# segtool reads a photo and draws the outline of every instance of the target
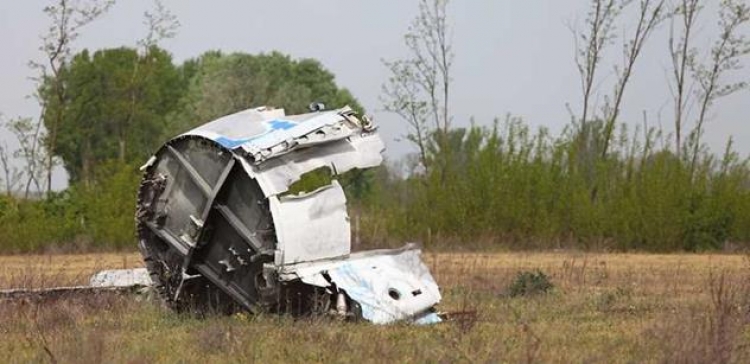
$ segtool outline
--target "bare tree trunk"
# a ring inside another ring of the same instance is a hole
[[[589,122],[591,118],[592,98],[595,92],[595,84],[600,68],[604,51],[614,38],[615,22],[623,7],[622,2],[618,0],[591,0],[587,17],[585,21],[585,31],[580,31],[571,27],[575,43],[575,62],[580,76],[582,96],[582,108],[575,142],[576,154],[576,161],[575,168],[582,171],[588,183],[594,188],[596,153],[596,148],[591,141],[595,141],[592,129]]]
[[[682,128],[684,121],[689,95],[687,88],[688,66],[693,62],[692,49],[690,45],[691,38],[695,22],[700,11],[699,0],[681,0],[680,6],[673,13],[682,21],[682,25],[678,44],[675,40],[675,34],[674,17],[671,22],[669,44],[672,65],[674,88],[673,92],[674,100],[675,153],[679,159],[682,152]]]
[[[57,23],[53,25],[57,28],[57,38],[53,40],[54,50],[48,53],[48,64],[52,72],[53,81],[53,89],[54,95],[58,104],[55,110],[54,116],[50,123],[46,123],[48,133],[48,137],[46,141],[47,157],[45,168],[46,168],[46,193],[49,198],[52,188],[52,174],[54,158],[56,147],[58,127],[62,123],[64,115],[65,95],[65,90],[61,76],[61,69],[66,66],[67,61],[70,51],[70,44],[72,32],[70,28],[71,18],[70,20],[71,12],[67,0],[59,0],[59,10]]]
[[[619,12],[619,7],[615,0],[592,0],[590,13],[586,21],[588,29],[586,33],[573,30],[573,33],[576,44],[576,63],[581,79],[581,84],[583,95],[582,110],[580,119],[581,129],[585,131],[589,117],[590,104],[597,72],[602,58],[602,53],[608,43],[612,38],[612,32],[615,19]],[[579,46],[579,40],[584,42],[583,46]]]
[[[24,190],[24,198],[29,198],[31,188],[32,184],[36,187],[39,193],[40,185],[40,177],[46,169],[43,164],[46,159],[44,155],[45,151],[42,139],[44,135],[42,128],[42,120],[46,111],[46,105],[42,105],[39,116],[33,128],[33,134],[26,136],[18,132],[15,133],[18,140],[22,147],[22,151],[23,157],[26,161],[26,182]],[[29,145],[28,149],[23,147],[24,144]]]
[[[114,4],[114,0],[95,0],[81,1],[72,3],[68,0],[58,0],[55,4],[45,7],[44,11],[51,21],[51,25],[48,32],[42,37],[43,43],[39,48],[46,56],[45,63],[30,62],[30,66],[39,72],[37,79],[39,89],[45,86],[45,82],[50,79],[52,96],[57,104],[51,118],[47,118],[45,111],[40,118],[37,130],[41,129],[41,124],[44,123],[47,130],[47,137],[42,144],[39,140],[39,133],[34,143],[34,156],[40,154],[40,148],[46,148],[43,168],[46,170],[46,182],[45,191],[48,197],[52,190],[52,172],[55,166],[54,159],[59,128],[65,118],[66,91],[62,74],[71,56],[72,42],[77,38],[80,28],[90,23],[104,13]],[[47,110],[49,101],[42,95],[37,95],[43,111]]]
[[[407,122],[409,130],[406,138],[417,146],[420,156],[420,162],[427,171],[435,166],[430,162],[428,154],[429,146],[436,146],[436,152],[447,153],[449,148],[447,136],[450,130],[451,119],[449,102],[453,54],[450,42],[446,10],[448,0],[421,0],[419,4],[419,13],[412,23],[410,30],[405,36],[405,43],[410,52],[410,58],[391,62],[384,62],[392,73],[388,83],[384,84],[382,101],[386,111],[394,112]],[[444,173],[445,161],[436,160],[440,173]]]
[[[693,137],[694,136],[690,167],[690,173],[691,179],[694,173],[700,150],[701,140],[708,111],[713,101],[719,74],[720,76],[720,61],[715,58],[713,66],[706,82],[700,102],[700,109],[698,119],[695,127],[693,131]],[[726,43],[722,41],[720,44],[720,48],[724,47]]]
[[[741,31],[743,25],[750,23],[750,5],[741,0],[726,0],[720,3],[719,17],[720,35],[710,52],[711,56],[708,67],[697,63],[692,65],[693,71],[700,87],[699,95],[700,107],[698,119],[693,130],[692,153],[690,167],[690,177],[694,176],[700,150],[702,137],[710,108],[717,99],[750,87],[747,82],[740,81],[722,82],[722,78],[727,74],[742,68],[741,59],[750,53],[750,39],[747,39]]]
[[[603,159],[607,156],[615,125],[621,110],[624,93],[633,73],[636,62],[640,55],[646,41],[659,23],[664,19],[663,14],[666,0],[640,0],[639,15],[636,28],[631,38],[624,40],[625,63],[619,73],[613,96],[613,103],[605,105],[603,111],[604,131],[597,131],[597,135],[589,135],[595,131],[589,125],[591,110],[591,102],[597,73],[601,63],[603,50],[614,38],[615,21],[631,0],[592,0],[586,22],[588,30],[585,32],[573,31],[576,43],[576,63],[581,79],[583,98],[579,132],[577,137],[579,164],[589,174],[594,175],[596,158]],[[594,177],[590,177],[592,201],[596,199],[598,190]],[[583,46],[578,42],[583,40]]]
[[[127,143],[130,129],[135,118],[139,99],[139,90],[142,73],[141,66],[141,62],[147,59],[152,47],[156,46],[160,40],[174,37],[177,29],[180,25],[176,17],[163,4],[161,0],[154,0],[155,7],[154,11],[145,13],[145,22],[148,28],[146,37],[138,41],[140,47],[140,51],[134,61],[133,70],[128,88],[130,103],[127,115],[119,129],[118,142],[118,160],[124,164],[127,160]]]
[[[625,41],[625,52],[626,62],[618,80],[614,93],[614,104],[605,112],[606,118],[606,123],[604,132],[603,147],[601,151],[601,158],[606,157],[611,141],[615,125],[621,111],[622,102],[625,91],[633,73],[637,61],[641,53],[645,43],[658,24],[665,19],[664,15],[666,0],[641,0],[640,3],[638,23],[631,39]]]
[[[7,145],[0,145],[0,166],[3,170],[4,177],[3,181],[5,185],[5,192],[8,197],[11,197],[17,183],[21,176],[20,175],[16,168],[11,165],[10,157]]]

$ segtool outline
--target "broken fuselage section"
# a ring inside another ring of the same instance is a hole
[[[169,141],[145,165],[136,214],[140,248],[154,287],[170,307],[179,310],[232,312],[240,308],[254,312],[329,313],[381,323],[408,320],[421,324],[440,321],[433,308],[441,299],[437,285],[420,257],[420,251],[410,244],[401,249],[352,253],[350,227],[344,191],[336,180],[313,191],[295,194],[288,191],[304,174],[326,167],[335,176],[351,170],[374,167],[381,163],[384,146],[373,124],[360,120],[350,108],[288,116],[282,110],[261,107],[226,116],[192,130]]]

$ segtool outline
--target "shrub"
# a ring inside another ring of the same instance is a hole
[[[507,294],[509,297],[528,296],[543,294],[547,293],[554,288],[554,286],[546,275],[542,271],[538,269],[534,271],[522,271],[518,273],[513,281],[507,289]]]

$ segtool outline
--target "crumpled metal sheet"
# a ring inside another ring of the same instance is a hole
[[[353,300],[360,304],[363,318],[377,324],[385,324],[405,320],[420,324],[427,324],[440,322],[438,315],[431,310],[442,299],[439,289],[428,269],[421,259],[421,251],[411,244],[401,249],[393,250],[378,250],[352,254],[344,260],[320,262],[286,267],[280,272],[282,279],[300,279],[307,284],[327,288],[335,287],[345,292]]]
[[[102,288],[109,287],[115,287],[152,286],[152,281],[146,268],[135,268],[133,269],[126,269],[106,270],[98,272],[90,278],[89,286]]]
[[[293,151],[319,144],[327,144],[337,141],[344,141],[344,144],[350,144],[353,139],[357,139],[363,136],[358,133],[362,131],[361,126],[353,123],[348,116],[352,111],[348,106],[341,109],[298,115],[286,116],[283,109],[273,109],[265,107],[258,107],[222,117],[189,131],[181,136],[199,136],[213,140],[229,149],[240,149],[250,156],[254,165],[260,165],[266,161],[286,154]],[[384,147],[380,141],[380,148],[376,151],[379,156]],[[369,139],[373,141],[379,141],[379,137]]]
[[[293,153],[285,154],[266,161],[263,165],[256,166],[244,160],[242,164],[249,175],[258,181],[266,197],[280,194],[286,192],[293,183],[299,180],[302,175],[315,169],[327,167],[339,175],[355,168],[364,169],[379,166],[383,161],[381,153],[384,149],[384,144],[377,134],[355,134],[349,138],[309,148],[298,150]]]
[[[276,264],[291,264],[347,255],[350,253],[351,239],[349,219],[346,209],[346,200],[343,189],[336,180],[330,185],[309,193],[278,198],[273,197],[269,200],[272,215],[276,217],[274,221],[278,241],[277,248],[281,256],[276,257]]]
[[[249,175],[258,181],[266,197],[283,193],[305,173],[323,167],[327,167],[339,174],[355,168],[367,168],[374,167],[382,163],[382,153],[385,147],[377,133],[362,133],[361,126],[351,124],[345,115],[352,110],[347,107],[341,109],[300,115],[286,116],[283,109],[271,109],[264,107],[258,107],[223,117],[189,131],[181,136],[199,136],[215,141],[228,149],[244,151],[252,160],[243,159],[243,166]]]
[[[273,123],[273,120],[284,118],[285,114],[283,109],[274,109],[263,107],[249,109],[225,116],[208,123],[199,126],[183,134],[182,136],[200,136],[216,141],[223,146],[229,149],[234,149],[246,142],[270,132],[276,129],[282,128],[284,124]]]
[[[280,265],[345,256],[351,252],[349,219],[346,210],[346,200],[340,185],[335,181],[329,187],[301,196],[280,196],[306,173],[326,166],[337,175],[355,168],[366,169],[382,164],[382,153],[385,147],[377,133],[354,122],[349,108],[298,115],[285,115],[284,110],[259,107],[223,117],[187,132],[182,136],[198,136],[210,139],[248,158],[239,158],[240,162],[247,174],[257,182],[265,197],[269,199],[272,217],[276,227],[278,243],[274,259],[275,264]]]

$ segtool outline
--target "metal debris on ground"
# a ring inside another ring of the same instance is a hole
[[[320,312],[382,324],[398,321],[433,323],[441,321],[433,307],[442,299],[438,287],[420,257],[420,251],[411,244],[399,249],[352,253],[350,225],[344,190],[334,177],[350,170],[375,167],[381,163],[384,145],[375,128],[366,118],[360,119],[349,107],[323,112],[320,104],[313,113],[287,116],[282,109],[259,107],[223,117],[196,128],[167,142],[142,168],[144,175],[139,191],[136,217],[139,244],[153,287],[170,307],[176,310],[232,312],[243,309],[252,312],[290,312],[298,315]],[[289,188],[305,174],[327,168],[333,177],[329,184],[306,192],[292,193]],[[92,284],[121,283],[124,278],[118,275],[103,275]],[[139,270],[139,283],[145,273]]]

